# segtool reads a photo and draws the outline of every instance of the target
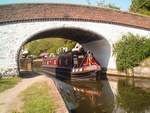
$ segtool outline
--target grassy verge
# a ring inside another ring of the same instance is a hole
[[[11,77],[13,78],[9,78],[5,79],[7,78],[1,79],[0,80],[0,92],[1,92],[7,89],[11,88],[18,83],[21,79],[22,78],[16,77]]]
[[[22,112],[25,113],[54,113],[55,109],[54,103],[52,99],[49,94],[49,88],[47,84],[48,83],[42,82],[38,83],[36,83],[32,85],[32,86],[28,88],[24,91],[22,92],[21,96],[23,99],[24,107],[23,105]],[[15,113],[17,113],[16,111]]]

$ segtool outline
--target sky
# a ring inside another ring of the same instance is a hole
[[[92,4],[90,5],[96,5],[97,1],[105,1],[106,4],[110,4],[109,3],[119,7],[122,9],[120,10],[127,11],[128,11],[128,9],[131,3],[131,0],[5,0],[0,0],[0,4],[7,4],[22,3],[64,3],[75,4],[79,4],[86,5],[89,3],[86,1],[88,1]]]

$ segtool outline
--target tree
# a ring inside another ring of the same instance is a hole
[[[28,48],[29,53],[38,57],[42,52],[55,53],[56,53],[57,49],[61,47],[68,47],[69,50],[71,50],[74,46],[76,42],[74,41],[64,39],[60,38],[49,38],[45,39],[42,39],[34,41],[31,42],[26,45],[27,50]]]
[[[127,74],[128,69],[132,69],[133,73],[134,71],[133,69],[134,67],[139,65],[141,61],[150,56],[150,38],[142,37],[138,35],[134,35],[130,33],[126,34],[128,35],[123,35],[122,39],[117,42],[113,47],[113,54],[114,54],[116,58],[116,62],[117,68],[119,71],[125,71]]]
[[[69,51],[75,46],[76,42],[71,40],[67,40],[64,46],[68,48]]]
[[[130,6],[130,9],[129,9],[131,12],[138,13],[146,15],[149,15],[150,17],[150,0],[132,0],[132,2]]]
[[[119,10],[121,9],[117,6],[112,4],[108,4],[108,8]]]
[[[39,53],[45,52],[53,45],[49,44],[50,43],[46,40],[37,40],[35,41],[30,42],[27,46],[29,53],[33,55],[38,56],[41,54]]]
[[[120,9],[119,7],[115,5],[110,3],[108,4],[106,4],[105,0],[97,0],[96,3],[96,4],[98,7],[109,8],[117,10],[121,10]],[[91,6],[91,1],[90,0],[86,0],[89,6],[90,4]]]

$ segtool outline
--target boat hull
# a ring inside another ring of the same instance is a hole
[[[44,70],[50,73],[51,74],[52,72],[54,76],[58,78],[69,79],[83,79],[88,80],[86,79],[95,80],[97,76],[97,72],[99,71],[91,71],[77,72],[72,72],[71,69],[62,67],[57,67],[51,66],[53,67],[49,66],[42,66],[43,70]]]

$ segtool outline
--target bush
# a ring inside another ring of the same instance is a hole
[[[113,47],[113,54],[114,54],[116,58],[116,62],[117,68],[119,71],[123,71],[127,72],[128,69],[133,69],[134,67],[139,65],[141,61],[150,56],[150,38],[147,38],[143,36],[135,35],[134,35],[130,33],[127,34],[122,36],[121,40],[118,41]]]

